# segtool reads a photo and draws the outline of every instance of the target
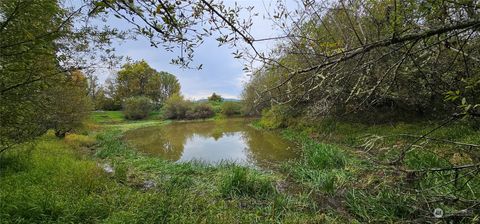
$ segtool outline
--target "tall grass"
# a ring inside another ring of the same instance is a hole
[[[474,169],[438,172],[403,172],[399,170],[425,170],[437,168],[449,168],[455,166],[478,163],[479,153],[472,148],[434,139],[475,144],[480,144],[480,133],[465,121],[455,122],[441,128],[429,135],[430,139],[422,139],[411,145],[417,138],[437,127],[439,122],[431,121],[421,121],[414,123],[401,123],[374,125],[342,122],[327,119],[320,122],[308,122],[300,120],[283,132],[285,136],[300,143],[303,154],[300,160],[287,166],[286,171],[292,174],[293,180],[305,186],[307,190],[325,193],[332,199],[343,198],[346,210],[360,222],[400,222],[408,220],[416,220],[420,222],[434,222],[433,209],[440,208],[449,216],[445,221],[462,222],[475,222],[480,216],[478,211],[464,208],[472,206],[480,197],[480,179]],[[405,149],[408,150],[400,166],[387,165],[392,161]],[[459,217],[460,212],[468,215]]]
[[[273,186],[272,180],[266,176],[245,167],[233,165],[227,172],[226,176],[222,178],[222,182],[220,187],[220,191],[223,197],[228,198],[238,196],[245,196],[259,198],[266,198],[274,194],[275,190]]]
[[[413,124],[401,123],[390,125],[368,125],[329,121],[325,123],[298,124],[282,132],[285,137],[298,143],[302,150],[300,158],[283,165],[282,173],[263,171],[231,164],[212,166],[196,162],[174,163],[139,153],[123,141],[122,135],[125,130],[162,123],[150,121],[132,122],[120,121],[116,123],[103,124],[95,133],[71,134],[61,141],[49,133],[31,144],[23,145],[0,155],[0,223],[335,223],[369,222],[384,223],[401,222],[427,216],[433,212],[423,206],[424,197],[435,195],[451,195],[471,200],[480,199],[480,181],[477,174],[461,173],[456,182],[450,182],[456,173],[432,173],[409,177],[398,171],[378,166],[376,162],[394,158],[400,149],[409,142],[410,138],[398,135],[406,133],[421,135],[436,125],[431,122]],[[466,164],[477,161],[476,152],[443,143],[424,140],[407,152],[402,169],[421,169]],[[441,130],[432,137],[480,144],[479,132],[461,124],[454,124]],[[452,213],[466,207],[456,202],[444,203],[431,200],[429,206]],[[114,173],[107,173],[101,168],[106,164],[113,167]],[[406,189],[422,190],[420,195]]]
[[[302,149],[302,155],[300,159],[290,164],[286,167],[288,171],[292,173],[296,180],[300,183],[308,186],[325,193],[332,194],[344,184],[350,173],[345,169],[347,164],[347,155],[345,151],[339,147],[334,145],[320,143],[313,140],[304,134],[289,130],[284,130],[283,134],[285,137],[298,143]]]
[[[6,223],[198,223],[249,223],[318,222],[329,219],[335,219],[328,215],[319,216],[312,200],[309,197],[290,195],[276,191],[274,185],[280,178],[272,174],[232,164],[213,166],[193,162],[176,164],[159,158],[142,155],[122,142],[121,131],[107,129],[95,139],[95,153],[78,156],[82,153],[88,153],[79,146],[91,141],[91,137],[73,136],[66,140],[60,140],[50,135],[45,136],[35,142],[30,150],[26,145],[23,150],[17,149],[3,155],[0,159],[0,223]],[[104,164],[108,164],[114,168],[114,173],[106,173],[102,168]],[[152,184],[146,187],[147,182]]]

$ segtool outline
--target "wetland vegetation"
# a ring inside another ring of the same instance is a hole
[[[0,223],[479,223],[480,217],[480,2],[475,0],[430,1],[424,0],[398,1],[393,0],[311,1],[304,0],[272,1],[260,21],[254,7],[230,1],[82,0],[69,1],[55,0],[1,0],[0,5]],[[198,62],[214,60],[216,68],[228,63],[219,54],[222,45],[227,45],[232,52],[232,60],[242,60],[245,66],[243,76],[228,76]],[[170,62],[184,70],[159,69],[158,62],[164,53],[179,55]],[[160,54],[154,59],[130,58],[139,42],[151,47],[140,55],[148,58],[151,51]],[[202,69],[211,69],[214,80],[193,75],[186,82],[184,74]],[[213,85],[207,92],[198,90],[196,100],[186,93],[205,83]],[[270,36],[257,35],[255,26],[268,23],[276,29],[267,29]],[[242,89],[236,92],[238,99],[223,98],[245,78]],[[199,61],[193,56],[206,43],[207,52]],[[125,42],[129,48],[121,55],[116,51]]]

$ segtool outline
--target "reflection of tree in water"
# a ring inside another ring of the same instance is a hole
[[[180,122],[158,127],[148,127],[134,130],[126,133],[125,138],[131,142],[136,148],[146,153],[159,155],[164,158],[175,161],[179,160],[181,158],[186,142],[195,136],[199,136],[205,138],[213,137],[216,141],[224,136],[227,136],[236,132],[242,131],[245,127],[245,123],[240,120],[228,120],[226,121],[187,122]]]
[[[245,121],[239,120],[223,120],[221,121],[191,122],[179,122],[159,127],[151,127],[143,128],[127,132],[125,136],[135,147],[144,152],[151,154],[155,154],[167,159],[175,161],[179,160],[182,156],[185,144],[191,139],[197,136],[205,138],[212,138],[216,141],[221,138],[227,136],[233,136],[241,132],[242,138],[249,150],[246,152],[250,162],[257,161],[276,161],[292,157],[294,153],[285,149],[293,145],[272,133],[260,131],[246,125]]]
[[[146,153],[151,154],[159,155],[163,158],[175,161],[181,158],[183,150],[183,146],[187,140],[186,136],[168,132],[162,127],[147,127],[130,131],[125,134],[125,138],[130,142],[139,150]]]
[[[214,141],[217,141],[224,136],[222,131],[216,130],[210,135],[216,140]]]
[[[273,133],[257,130],[251,127],[246,127],[244,133],[242,137],[246,143],[249,147],[249,151],[248,156],[250,161],[256,161],[260,163],[263,163],[271,161],[281,161],[287,159],[294,158],[296,154],[294,150],[294,144],[283,139]]]

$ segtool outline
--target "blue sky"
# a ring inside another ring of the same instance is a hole
[[[208,40],[195,51],[194,65],[203,64],[202,70],[192,69],[183,69],[176,65],[170,64],[170,60],[177,55],[165,51],[161,48],[152,48],[147,40],[138,40],[136,41],[128,41],[116,47],[117,54],[130,57],[134,60],[139,60],[144,59],[154,68],[159,71],[166,71],[176,75],[181,85],[182,94],[189,98],[196,99],[205,98],[215,92],[227,98],[239,98],[243,83],[248,79],[246,75],[242,70],[243,66],[242,61],[233,58],[231,52],[233,51],[227,47],[218,47],[218,43],[214,40]]]
[[[232,54],[235,51],[226,46],[219,47],[214,37],[207,39],[200,47],[195,50],[194,65],[204,64],[202,70],[188,69],[183,69],[176,65],[170,64],[170,60],[178,56],[159,48],[151,47],[148,40],[140,37],[138,40],[130,40],[115,44],[116,51],[118,55],[127,56],[134,60],[145,60],[154,68],[159,71],[166,71],[177,76],[178,80],[180,81],[182,94],[190,99],[198,99],[205,98],[215,92],[226,98],[240,98],[244,83],[248,81],[249,77],[243,70],[243,61],[234,58]],[[279,34],[272,28],[272,23],[263,17],[266,10],[271,10],[276,0],[240,0],[236,1],[228,0],[224,3],[232,6],[235,2],[242,6],[255,6],[254,11],[258,12],[259,16],[255,17],[251,33],[256,38],[263,38],[272,37]],[[129,27],[130,25],[123,21],[114,18],[109,20],[108,24],[114,27]],[[273,43],[261,42],[255,46],[259,49],[266,50],[273,45]],[[110,71],[110,73],[106,72],[99,73],[99,80],[104,81],[107,77],[111,77],[115,71]],[[294,6],[294,1],[290,0],[286,0],[290,6]]]

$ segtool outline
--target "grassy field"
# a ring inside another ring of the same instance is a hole
[[[216,167],[198,163],[189,163],[177,164],[154,157],[144,156],[128,146],[121,139],[122,133],[127,130],[153,124],[160,125],[163,121],[152,120],[132,122],[124,121],[117,112],[97,112],[92,115],[93,123],[88,125],[93,129],[84,134],[72,134],[63,139],[57,139],[50,133],[30,144],[23,145],[1,156],[0,161],[0,219],[2,223],[189,223],[254,223],[297,222],[302,223],[338,220],[335,216],[316,212],[318,208],[314,200],[301,193],[293,195],[278,189],[284,178],[281,174],[251,169],[231,164],[223,164]],[[104,171],[104,167],[111,167],[114,171],[110,173]]]
[[[154,115],[146,121],[125,121],[120,112],[95,112],[83,132],[67,135],[66,139],[58,139],[49,133],[29,144],[22,145],[0,156],[0,223],[7,223],[334,223],[397,222],[409,220],[425,221],[430,219],[424,216],[438,207],[450,214],[465,207],[467,203],[430,202],[426,208],[423,197],[438,194],[456,196],[471,200],[478,199],[480,193],[478,176],[461,175],[457,183],[448,183],[449,175],[426,174],[423,178],[409,182],[406,175],[388,166],[378,166],[378,162],[390,160],[398,155],[398,149],[411,142],[411,137],[400,135],[406,133],[420,135],[435,127],[435,123],[400,124],[375,126],[327,121],[307,124],[300,122],[280,132],[287,138],[297,142],[303,149],[303,155],[296,161],[282,165],[279,171],[262,171],[230,164],[213,166],[197,163],[174,163],[141,154],[122,141],[122,134],[128,130],[151,125],[161,125],[170,122],[156,119]],[[441,166],[468,164],[475,159],[472,153],[456,154],[458,146],[442,142],[423,140],[406,155],[402,169],[419,169]],[[432,137],[480,144],[480,133],[464,124],[455,124],[438,130]],[[421,194],[404,189],[424,189]],[[478,213],[474,213],[468,220],[472,221]]]
[[[478,174],[478,166],[474,166],[470,169],[462,169],[456,170],[451,168],[478,164],[480,139],[480,132],[467,121],[455,121],[441,127],[440,122],[429,122],[401,123],[378,125],[366,125],[358,123],[336,122],[329,120],[318,122],[295,121],[291,128],[283,131],[286,137],[302,143],[304,151],[303,158],[285,168],[291,175],[293,181],[314,192],[333,201],[332,207],[342,207],[351,218],[361,222],[400,222],[404,221],[419,222],[455,222],[474,223],[480,221],[480,213],[478,201],[480,197],[480,178]],[[402,151],[408,148],[401,163],[392,165],[391,162],[398,159]],[[434,209],[441,209],[445,214],[440,218],[433,218]],[[435,130],[424,139],[418,137]],[[429,171],[437,168],[444,168],[444,171]],[[464,145],[460,143],[470,143],[474,145]]]

